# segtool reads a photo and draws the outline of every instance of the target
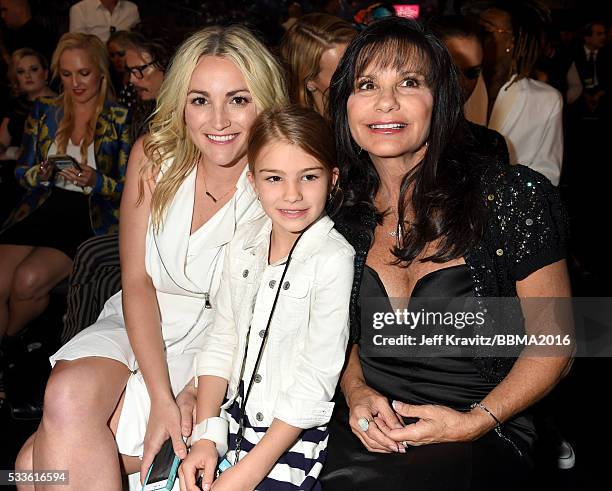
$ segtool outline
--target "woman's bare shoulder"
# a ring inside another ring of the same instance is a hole
[[[130,153],[129,168],[136,169],[131,172],[137,171],[144,180],[154,182],[156,181],[159,170],[159,166],[155,165],[147,155],[145,149],[146,135],[143,135],[136,140],[133,145]]]

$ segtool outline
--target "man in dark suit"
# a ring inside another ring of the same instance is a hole
[[[584,102],[589,113],[599,112],[604,104],[604,99],[609,94],[611,81],[612,59],[610,47],[606,47],[606,25],[600,21],[593,21],[585,26],[582,33],[583,43],[575,48],[574,60],[584,88]]]

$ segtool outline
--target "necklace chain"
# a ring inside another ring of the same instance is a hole
[[[209,197],[215,204],[219,201],[222,200],[232,192],[236,190],[235,186],[231,187],[230,189],[220,196],[216,197],[209,192],[207,186],[204,176],[202,176],[204,187],[205,196]]]
[[[391,208],[393,214],[396,218],[396,225],[395,230],[387,232],[388,235],[396,239],[396,243],[398,248],[400,247],[400,243],[402,238],[402,230],[400,225],[399,216],[395,209]]]

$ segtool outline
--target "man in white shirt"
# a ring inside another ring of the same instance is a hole
[[[82,0],[70,8],[70,32],[79,32],[96,35],[105,43],[112,33],[118,30],[128,30],[140,21],[139,13],[137,5],[129,1],[123,0]]]

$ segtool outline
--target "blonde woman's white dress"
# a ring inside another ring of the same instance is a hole
[[[163,229],[156,234],[150,224],[146,236],[146,269],[156,289],[172,390],[177,394],[193,376],[193,358],[203,345],[202,338],[214,315],[215,299],[223,267],[224,248],[232,238],[237,225],[261,216],[262,212],[254,192],[247,181],[245,169],[238,182],[235,194],[207,223],[190,235],[194,201],[204,197],[195,195],[195,181],[196,173],[194,169],[179,188],[168,210]],[[150,401],[144,381],[128,339],[122,312],[121,291],[108,300],[96,323],[81,332],[50,358],[52,365],[61,360],[73,360],[92,356],[109,358],[123,363],[132,371],[127,384],[124,403],[118,424],[117,441],[119,451],[124,455],[142,456],[144,439],[150,408]],[[210,295],[211,308],[205,308],[205,293]]]

